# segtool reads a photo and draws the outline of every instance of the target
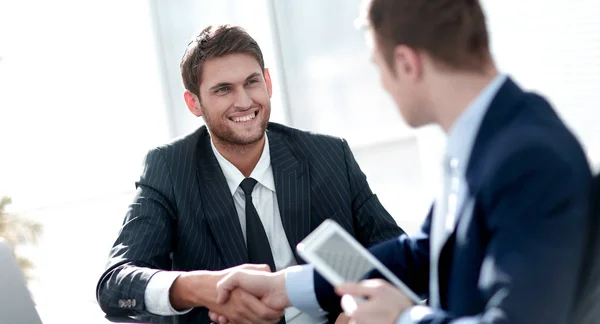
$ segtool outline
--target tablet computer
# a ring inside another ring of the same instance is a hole
[[[351,235],[347,232],[337,223],[331,219],[327,219],[297,245],[297,252],[303,259],[313,265],[318,272],[331,284],[335,287],[345,283],[357,283],[373,270],[378,270],[384,278],[398,288],[416,304],[421,304],[422,300],[407,286],[365,248]]]

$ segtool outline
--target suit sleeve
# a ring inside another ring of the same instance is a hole
[[[521,150],[504,161],[495,173],[490,184],[477,198],[486,215],[485,222],[490,234],[485,257],[482,264],[478,284],[481,298],[487,302],[483,312],[468,318],[456,318],[451,314],[440,311],[421,312],[425,316],[412,322],[419,323],[567,323],[576,287],[577,274],[581,263],[583,240],[587,223],[590,174],[582,172],[584,162],[577,166],[567,162],[566,158],[548,148],[539,147]]]
[[[129,207],[116,241],[111,249],[107,266],[98,283],[96,292],[99,305],[106,314],[116,316],[148,314],[144,303],[146,287],[151,277],[160,270],[170,270],[171,263],[169,255],[172,249],[172,222],[175,212],[172,184],[165,160],[160,150],[156,149],[149,152],[145,159],[143,172],[139,180],[136,184],[137,189],[134,201]]]
[[[413,236],[409,237],[405,234],[373,246],[368,250],[382,263],[417,294],[424,297],[427,294],[429,286],[429,269],[430,259],[429,238],[433,209],[431,209],[422,227],[420,232]],[[331,314],[337,314],[341,311],[340,298],[335,292],[333,287],[315,269],[314,274],[314,286],[317,299],[321,308]],[[375,271],[368,276],[371,278],[382,278],[378,271]]]
[[[387,240],[393,238],[397,237],[405,233],[385,209],[380,202],[378,198],[371,190],[369,186],[365,175],[361,170],[350,149],[347,142],[343,139],[344,156],[348,174],[352,199],[352,208],[354,227],[357,240],[364,246],[368,247]]]

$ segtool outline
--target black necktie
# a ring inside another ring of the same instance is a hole
[[[270,246],[264,227],[252,202],[252,192],[257,182],[254,178],[246,178],[241,182],[240,186],[245,195],[246,230],[247,245],[248,257],[249,263],[256,264],[268,264],[273,272],[277,270],[275,266]],[[285,317],[282,317],[278,324],[285,324]]]
[[[252,201],[252,192],[257,182],[254,178],[246,178],[241,182],[240,186],[245,195],[246,230],[247,245],[248,257],[249,263],[258,264],[265,264],[269,265],[272,272],[276,271],[271,249],[269,243],[265,230]]]

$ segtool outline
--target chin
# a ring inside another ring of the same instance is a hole
[[[256,130],[250,133],[241,133],[235,134],[234,139],[230,142],[232,142],[239,145],[250,145],[255,143],[261,140],[265,135],[265,131],[261,129],[262,130]]]
[[[419,114],[420,111],[417,109],[412,110],[410,109],[400,109],[400,112],[405,123],[412,128],[419,128],[428,125],[430,122],[426,120],[428,118],[424,118],[423,114]]]

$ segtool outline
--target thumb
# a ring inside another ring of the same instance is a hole
[[[223,278],[217,283],[217,304],[221,304],[225,303],[229,299],[231,291],[236,288],[239,284],[239,280],[236,272],[232,272],[227,275]]]
[[[344,311],[344,313],[347,317],[351,317],[358,307],[358,305],[354,297],[346,294],[342,296],[341,301],[341,306]]]
[[[250,270],[260,271],[267,272],[271,272],[270,266],[266,264],[244,264],[239,266],[239,269]]]
[[[363,286],[363,285],[356,283],[348,283],[346,284],[342,284],[335,288],[336,293],[341,296],[345,295],[362,296],[366,296],[368,291],[368,288]]]

